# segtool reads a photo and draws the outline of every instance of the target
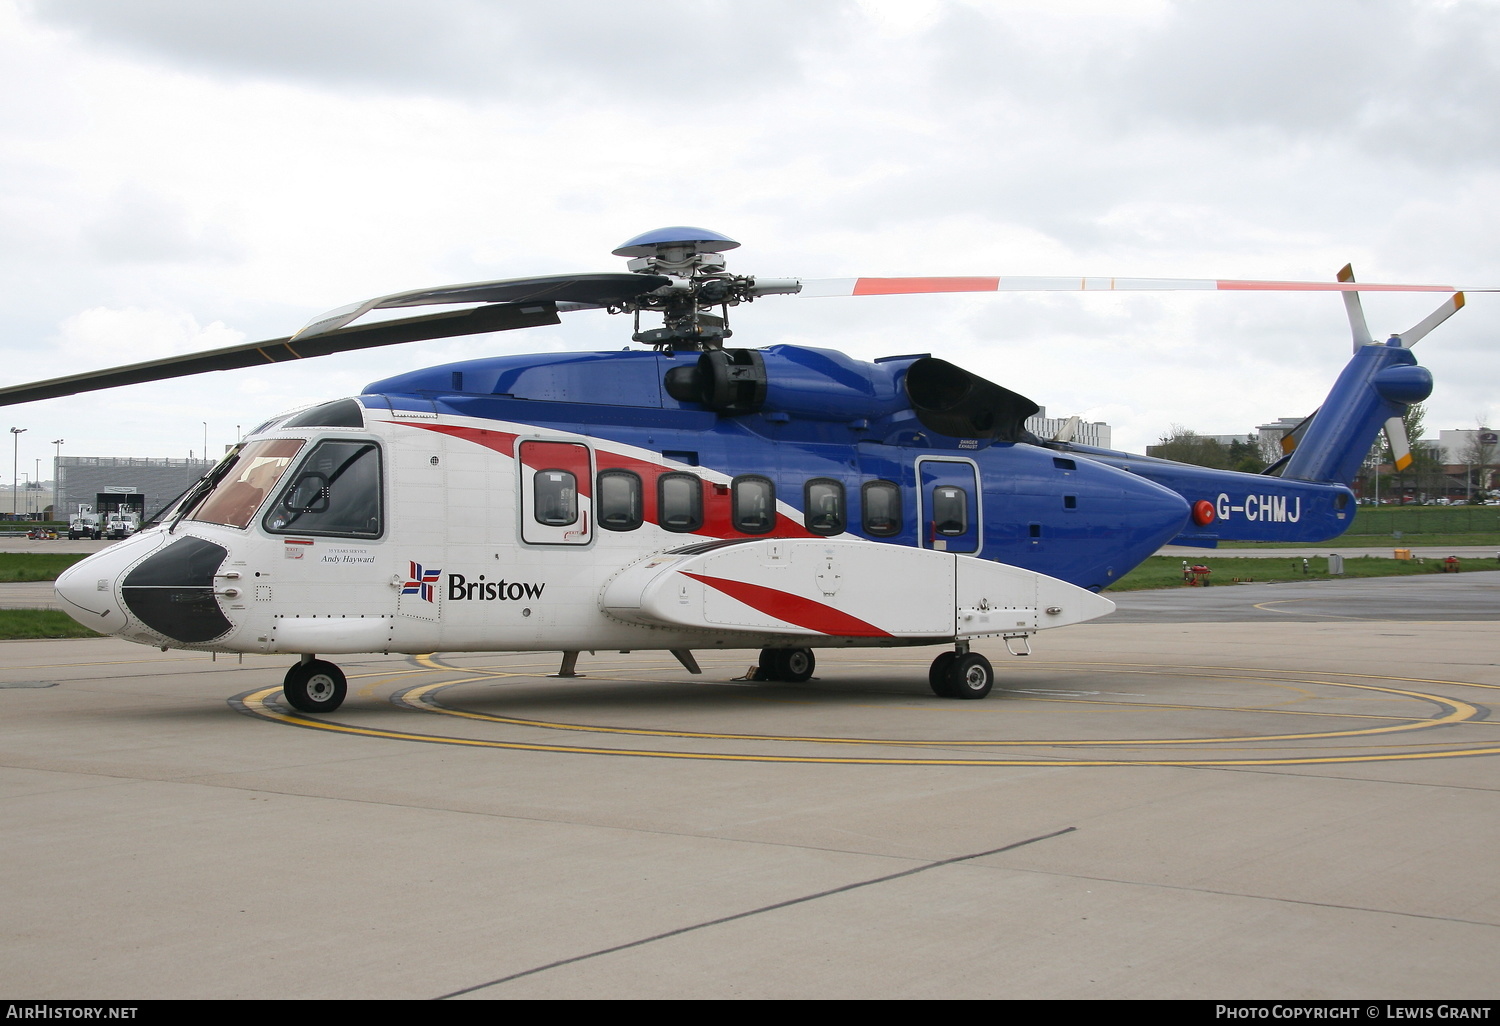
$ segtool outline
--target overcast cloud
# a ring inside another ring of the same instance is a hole
[[[1259,2],[891,2],[794,3],[316,0],[210,4],[185,0],[0,0],[0,320],[0,382],[13,383],[290,332],[318,312],[370,295],[450,282],[621,267],[608,251],[637,232],[669,224],[700,224],[740,239],[731,267],[765,275],[996,274],[1327,278],[1348,260],[1361,278],[1500,286],[1500,4],[1492,0],[1263,0]],[[1176,422],[1206,433],[1235,433],[1316,407],[1349,351],[1342,305],[1333,295],[1090,295],[769,299],[735,313],[736,342],[838,346],[860,357],[931,350],[1031,396],[1053,413],[1111,421],[1119,444],[1143,448]],[[11,408],[27,473],[65,437],[64,454],[176,456],[222,446],[275,411],[342,394],[409,367],[500,352],[623,346],[628,325],[601,314],[577,314],[559,328],[406,346]],[[1500,423],[1500,295],[1479,295],[1417,351],[1438,379],[1428,429]],[[1373,331],[1403,331],[1435,305],[1422,297],[1372,296],[1365,303]]]

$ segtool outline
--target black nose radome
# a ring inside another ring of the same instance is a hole
[[[184,537],[146,559],[128,574],[122,585],[123,599],[129,611],[148,627],[169,638],[186,643],[206,642],[230,632],[233,625],[225,618],[214,596],[214,575],[229,553],[223,547],[197,538]]]

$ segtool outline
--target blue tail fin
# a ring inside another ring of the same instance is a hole
[[[1401,417],[1410,405],[1427,399],[1433,386],[1431,373],[1417,364],[1409,349],[1404,347],[1399,336],[1386,343],[1359,346],[1311,422],[1284,467],[1281,477],[1301,480],[1352,484],[1370,447],[1387,420]]]

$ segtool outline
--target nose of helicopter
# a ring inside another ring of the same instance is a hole
[[[118,584],[121,577],[129,567],[162,545],[165,536],[156,532],[147,532],[125,539],[87,557],[61,573],[55,581],[54,590],[65,611],[84,627],[105,634],[118,634],[129,625],[129,616],[119,594]]]
[[[229,553],[221,546],[192,536],[173,539],[158,531],[125,540],[79,563],[59,577],[54,588],[70,614],[82,624],[102,633],[133,634],[143,627],[166,639],[189,644],[205,642],[229,632],[233,626],[223,613],[215,595],[214,576]]]

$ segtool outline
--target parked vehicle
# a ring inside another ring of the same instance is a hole
[[[96,540],[102,538],[102,531],[99,514],[95,512],[93,507],[88,504],[80,504],[77,511],[70,518],[68,536],[70,540],[77,540],[81,538],[91,538]]]

